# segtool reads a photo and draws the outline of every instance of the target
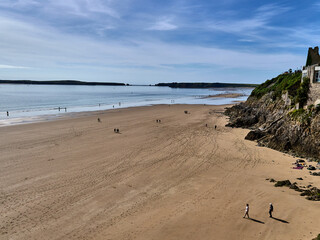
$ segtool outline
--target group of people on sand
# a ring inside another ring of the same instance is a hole
[[[246,204],[245,213],[246,214],[242,217],[245,218],[247,216],[250,220],[249,213],[249,204]],[[269,217],[272,218],[273,209],[273,205],[271,202],[269,205]]]

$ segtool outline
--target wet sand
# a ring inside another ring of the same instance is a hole
[[[225,128],[227,118],[222,114],[225,106],[173,105],[154,106],[112,110],[98,113],[87,113],[68,119],[37,123],[4,127],[0,128],[0,201],[1,205],[0,226],[0,239],[162,239],[231,239],[311,239],[320,233],[320,203],[309,201],[291,189],[274,187],[266,178],[295,181],[305,186],[309,184],[320,188],[320,176],[310,176],[307,170],[293,170],[291,164],[295,158],[273,150],[256,146],[255,142],[243,140],[248,130]],[[243,218],[246,203],[250,203],[250,220]],[[274,206],[274,219],[268,218],[268,208],[271,201]],[[114,128],[119,128],[120,134],[114,133]],[[295,179],[302,176],[302,182]],[[157,123],[155,119],[160,119],[162,123]]]
[[[205,98],[236,98],[241,97],[246,95],[239,93],[224,93],[222,94],[218,94],[206,96]]]

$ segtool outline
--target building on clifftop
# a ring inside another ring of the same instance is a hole
[[[302,78],[307,77],[309,77],[311,85],[314,83],[320,83],[320,61],[319,48],[318,46],[314,48],[309,48],[308,53],[306,64],[302,71]]]
[[[315,104],[314,105],[320,104],[320,62],[319,47],[317,46],[313,48],[309,48],[308,53],[306,64],[307,65],[303,67],[302,72],[302,79],[306,77],[310,78],[310,91],[309,93],[307,105]]]

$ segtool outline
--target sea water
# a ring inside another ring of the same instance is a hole
[[[201,104],[216,105],[229,104],[238,101],[245,101],[253,89],[247,88],[211,89],[195,89],[146,86],[88,86],[66,85],[28,85],[0,84],[0,126],[23,123],[52,118],[60,117],[70,113],[103,110],[118,108],[122,108],[160,104]],[[234,98],[205,98],[209,95],[223,94],[226,93],[239,93],[245,96]],[[7,110],[9,114],[7,117]]]

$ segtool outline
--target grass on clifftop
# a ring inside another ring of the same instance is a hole
[[[294,96],[300,86],[301,80],[301,72],[297,72],[295,73],[290,73],[292,74],[287,73],[281,74],[278,76],[270,80],[268,80],[257,87],[252,91],[251,96],[253,97],[260,98],[264,95],[270,92],[273,92],[273,98],[281,97],[282,92],[286,90],[287,91],[289,92],[289,95]]]
[[[302,72],[296,72],[294,73],[285,73],[278,76],[270,80],[268,80],[257,87],[253,90],[250,96],[258,99],[268,93],[272,93],[272,99],[275,100],[281,97],[284,92],[288,92],[288,94],[292,100],[292,104],[299,103],[301,107],[307,102],[309,90],[309,84],[310,80],[308,78],[304,78],[301,82]]]

